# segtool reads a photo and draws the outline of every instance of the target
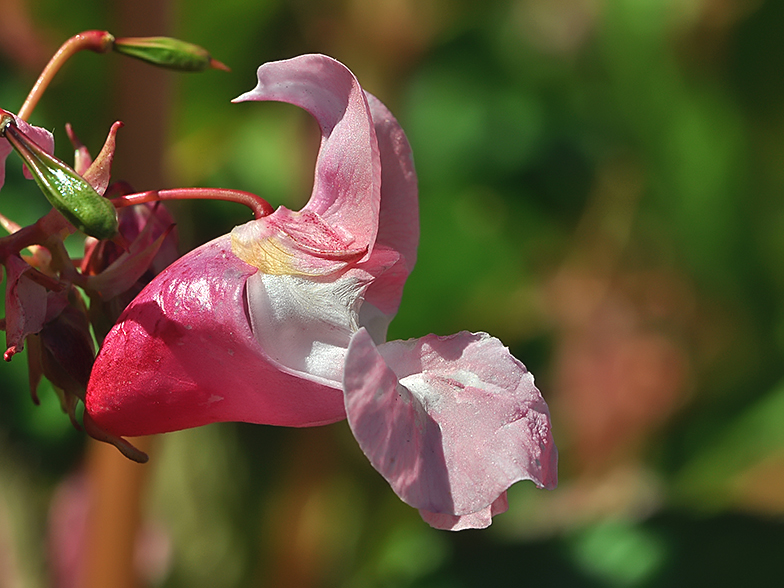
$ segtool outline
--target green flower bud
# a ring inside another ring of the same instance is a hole
[[[3,117],[0,121],[0,135],[5,136],[25,162],[37,184],[50,202],[63,216],[79,230],[98,239],[110,239],[118,233],[118,219],[116,210],[112,202],[100,195],[91,184],[63,162],[47,153],[19,129],[10,117]]]
[[[113,46],[114,50],[122,54],[136,58],[158,66],[181,71],[197,72],[210,68],[229,70],[224,64],[213,59],[205,48],[172,38],[164,37],[117,38]]]

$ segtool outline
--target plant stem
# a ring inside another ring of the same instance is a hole
[[[248,192],[227,189],[205,188],[181,188],[179,189],[155,190],[120,196],[112,199],[115,207],[119,208],[148,202],[189,199],[205,199],[230,201],[245,205],[253,210],[256,220],[273,213],[273,208],[267,201],[256,195]]]
[[[107,31],[90,30],[77,34],[66,41],[58,50],[50,60],[38,78],[18,113],[19,118],[26,121],[29,117],[44,92],[55,75],[70,57],[82,50],[89,50],[99,53],[103,53],[110,49],[114,41],[114,37]]]

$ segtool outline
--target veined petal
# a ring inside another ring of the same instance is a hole
[[[375,97],[366,93],[374,124],[381,158],[382,180],[379,226],[375,250],[388,249],[386,269],[381,273],[373,264],[373,257],[359,266],[377,276],[365,292],[363,305],[360,310],[360,323],[367,328],[377,345],[386,341],[387,328],[397,312],[405,283],[416,262],[419,233],[418,194],[417,180],[410,146],[403,130],[388,109]],[[390,255],[396,259],[389,263]]]
[[[312,196],[301,213],[293,213],[282,206],[270,216],[254,221],[259,228],[251,235],[244,233],[248,225],[234,229],[234,240],[245,244],[245,248],[235,247],[236,254],[266,273],[320,275],[341,270],[345,267],[344,258],[351,257],[360,262],[369,258],[376,239],[378,226],[381,177],[381,164],[375,132],[366,97],[354,75],[343,65],[331,58],[321,55],[305,55],[288,60],[264,64],[258,70],[258,84],[255,89],[238,97],[233,101],[268,100],[291,103],[309,111],[316,119],[322,131],[322,140],[317,162]],[[303,272],[299,264],[290,265],[280,261],[299,260],[306,256],[314,256],[323,260],[312,264],[320,268],[315,274]],[[251,257],[245,252],[252,247],[259,251]]]
[[[307,379],[272,360],[255,338],[250,325],[245,298],[246,281],[258,271],[232,254],[228,235],[204,245],[181,258],[153,280],[127,308],[107,337],[93,369],[85,403],[86,409],[98,426],[112,434],[133,436],[177,430],[219,421],[237,421],[290,426],[307,426],[330,423],[346,417],[337,383],[331,386],[323,380]]]
[[[367,248],[352,248],[350,244],[353,238],[336,230],[328,224],[317,214],[310,211],[293,212],[281,206],[272,215],[258,219],[237,227],[231,233],[232,250],[239,258],[256,267],[266,274],[285,275],[322,276],[338,272],[365,255]]]
[[[551,488],[556,485],[557,452],[551,434],[548,408],[524,366],[497,340],[486,334],[461,333],[450,337],[428,336],[418,340],[390,342],[376,348],[366,331],[360,330],[352,339],[347,355],[344,377],[344,393],[349,424],[362,449],[376,468],[405,502],[424,511],[429,522],[448,527],[474,525],[492,515],[494,505],[510,485],[529,478],[541,487]],[[460,520],[429,515],[474,516]]]

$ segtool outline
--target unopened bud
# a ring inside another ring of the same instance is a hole
[[[0,135],[4,135],[24,160],[38,185],[52,205],[70,222],[79,230],[98,239],[109,239],[118,233],[118,218],[114,205],[95,190],[91,184],[63,162],[47,153],[38,145],[21,131],[12,120],[3,117],[0,121]]]
[[[116,39],[113,46],[114,50],[122,54],[136,58],[161,67],[182,71],[197,72],[210,68],[220,69],[228,71],[229,68],[220,62],[212,58],[208,51],[200,46],[169,37],[129,37]]]

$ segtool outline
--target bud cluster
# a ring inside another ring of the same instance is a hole
[[[38,403],[37,388],[43,376],[50,381],[60,397],[62,407],[78,429],[77,406],[84,398],[97,347],[125,307],[157,273],[177,258],[177,238],[173,219],[160,200],[193,197],[214,197],[202,190],[135,193],[125,182],[111,182],[111,168],[120,121],[112,126],[101,152],[94,159],[69,126],[66,131],[76,151],[73,167],[53,156],[54,141],[50,132],[26,122],[55,73],[76,52],[87,49],[104,54],[108,49],[143,60],[154,65],[182,71],[201,71],[211,67],[228,70],[202,47],[163,37],[117,39],[107,31],[88,31],[70,38],[49,62],[17,115],[0,108],[0,189],[5,181],[5,160],[13,150],[24,160],[24,173],[36,183],[53,208],[32,225],[22,227],[0,213],[0,222],[9,234],[0,238],[0,276],[5,275],[5,317],[0,318],[0,328],[6,332],[6,362],[26,347],[31,396]],[[84,424],[89,435],[114,443],[130,458],[143,462],[147,456],[101,430],[85,417]],[[251,194],[218,191],[214,198],[234,200],[252,206],[258,215],[267,213],[266,203]],[[77,230],[86,236],[83,258],[71,259],[63,240]]]

